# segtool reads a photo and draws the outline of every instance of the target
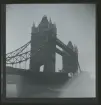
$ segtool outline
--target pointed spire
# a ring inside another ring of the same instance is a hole
[[[56,24],[54,22],[53,27],[54,32],[56,35],[57,31]]]
[[[47,24],[49,23],[46,15],[45,14],[42,18],[42,21],[41,19],[40,25]]]
[[[78,53],[78,49],[76,45],[74,43],[74,52],[77,53]]]
[[[54,21],[53,25],[56,30],[56,23]]]
[[[67,46],[73,50],[73,46],[71,41],[69,41]]]
[[[31,29],[32,33],[34,33],[35,27],[35,25],[33,21],[32,30]]]
[[[76,52],[76,45],[74,43],[74,46],[73,51]]]
[[[43,18],[48,16],[44,15]]]
[[[49,22],[49,28],[52,28],[52,22],[50,17]]]
[[[42,18],[42,21],[48,21],[47,16],[45,14]]]
[[[75,47],[76,53],[78,53],[78,49],[76,45]]]
[[[32,31],[31,29],[32,33],[36,33],[38,31],[37,27],[36,27],[34,22],[33,21]]]
[[[51,18],[50,17],[49,23],[52,24]]]

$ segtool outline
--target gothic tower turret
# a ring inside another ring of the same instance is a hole
[[[67,47],[74,51],[75,55],[76,56],[70,56],[64,55],[62,58],[63,66],[63,70],[69,73],[70,72],[75,73],[78,68],[78,64],[77,60],[78,62],[78,57],[76,53],[77,53],[77,47],[75,45],[74,47],[71,41],[69,41],[67,45]]]
[[[54,37],[56,37],[56,26],[54,23],[53,25],[51,20],[49,21],[48,22],[47,16],[43,16],[42,20],[41,21],[37,27],[36,27],[34,23],[33,23],[31,35],[31,53],[30,66],[30,70],[39,72],[40,70],[40,66],[43,65],[44,65],[44,72],[55,72],[55,54],[56,44],[55,40],[56,41]],[[36,56],[32,56],[43,44],[45,48],[44,47],[41,51],[41,54],[39,50],[39,52]],[[44,44],[45,43],[47,44]]]
[[[36,27],[34,21],[33,24],[31,32],[32,36],[33,34],[38,32],[38,28]]]

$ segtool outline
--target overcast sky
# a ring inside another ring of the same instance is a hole
[[[6,53],[10,52],[20,47],[25,44],[30,40],[31,40],[31,28],[33,24],[34,21],[37,26],[39,24],[43,16],[43,15],[47,15],[48,19],[51,18],[52,22],[54,22],[56,23],[57,31],[57,37],[66,44],[67,44],[70,39],[74,45],[75,44],[76,44],[78,48],[79,52],[79,62],[82,70],[86,70],[91,72],[93,75],[94,77],[95,71],[95,26],[96,22],[95,15],[95,4],[13,4],[9,5],[5,5],[7,6],[6,11]],[[56,57],[56,71],[59,67],[60,70],[62,67],[62,58],[61,56],[57,54]]]

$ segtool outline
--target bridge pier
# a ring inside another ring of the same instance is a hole
[[[30,92],[30,86],[28,82],[28,78],[26,76],[22,76],[21,75],[20,80],[16,85],[17,93],[17,97],[20,98],[24,98],[29,96]]]
[[[55,72],[55,68],[54,64],[55,66],[54,62],[50,61],[49,61],[45,63],[44,68],[44,72]]]
[[[44,93],[42,92],[46,91],[47,88],[45,87],[49,86],[47,84],[45,85],[42,84],[41,79],[43,81],[42,78],[43,80],[42,76],[41,78],[40,80],[39,75],[37,75],[37,73],[33,76],[34,75],[30,76],[31,75],[27,76],[29,75],[25,76],[21,76],[21,81],[20,79],[19,84],[18,82],[16,87],[17,91],[17,97],[20,98],[33,98],[31,97],[38,95],[36,94]],[[39,81],[41,84],[35,82]],[[46,75],[43,75],[44,78],[45,76]]]

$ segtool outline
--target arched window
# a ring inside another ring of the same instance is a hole
[[[44,65],[40,66],[40,72],[43,72],[44,70]]]

